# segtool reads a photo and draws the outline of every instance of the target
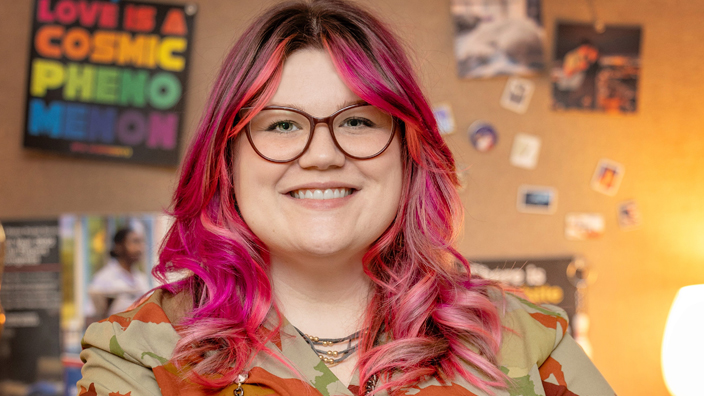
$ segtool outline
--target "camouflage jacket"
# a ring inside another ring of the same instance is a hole
[[[233,384],[216,392],[209,392],[185,381],[169,360],[179,336],[162,308],[163,293],[158,290],[137,308],[91,325],[85,333],[81,358],[85,363],[78,386],[79,396],[204,395],[233,395],[237,385]],[[501,368],[514,381],[508,390],[495,390],[495,396],[613,396],[614,392],[576,342],[566,333],[567,323],[564,313],[556,308],[547,309],[506,293],[506,309],[502,319],[505,329],[499,357]],[[246,380],[241,386],[245,396],[262,395],[302,396],[358,395],[359,389],[357,374],[348,387],[340,382],[289,323],[284,320],[278,337],[268,345],[274,352],[283,356],[299,370],[298,374],[275,358],[262,352],[256,356]],[[460,378],[441,385],[435,378],[407,389],[406,395],[430,396],[449,395],[482,396],[488,395]]]

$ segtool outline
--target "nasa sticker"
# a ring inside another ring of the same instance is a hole
[[[490,124],[483,121],[476,121],[469,126],[469,140],[476,150],[480,152],[488,152],[496,145],[498,138],[495,128]]]

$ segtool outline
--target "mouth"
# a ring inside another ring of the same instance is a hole
[[[352,194],[357,190],[350,188],[335,188],[333,189],[301,189],[293,190],[287,194],[296,199],[330,200],[331,199],[343,198]]]

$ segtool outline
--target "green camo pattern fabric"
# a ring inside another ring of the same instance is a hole
[[[163,292],[157,290],[137,308],[91,325],[85,333],[81,358],[84,362],[83,377],[78,383],[79,396],[201,395],[233,395],[236,383],[214,393],[187,381],[169,359],[180,337],[162,309]],[[552,306],[540,306],[508,293],[503,297],[496,295],[492,299],[504,298],[505,312],[502,319],[505,329],[499,358],[501,370],[512,379],[509,389],[493,391],[495,396],[615,396],[614,392],[583,351],[567,333],[567,322],[565,312]],[[333,374],[289,323],[284,320],[279,335],[268,346],[276,354],[290,362],[297,369],[297,373],[272,356],[261,353],[254,358],[248,377],[242,387],[246,396],[271,395],[291,396],[306,395],[320,396],[357,395],[359,391],[358,376],[354,376],[350,385],[346,386]],[[444,385],[434,378],[406,390],[405,395],[432,396],[448,395],[483,396],[488,395],[460,378]]]

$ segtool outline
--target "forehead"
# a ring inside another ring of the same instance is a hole
[[[128,233],[125,240],[128,241],[134,242],[135,241],[141,241],[144,239],[144,235],[142,233],[134,231],[132,231]]]
[[[304,49],[291,53],[284,63],[281,81],[274,95],[267,105],[289,106],[298,108],[307,112],[314,116],[324,117],[347,105],[361,100],[343,81],[337,72],[328,53],[319,49]]]

